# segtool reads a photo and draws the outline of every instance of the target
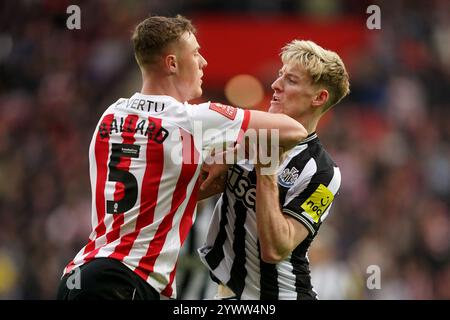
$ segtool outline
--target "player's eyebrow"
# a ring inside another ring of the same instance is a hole
[[[283,75],[289,78],[296,80],[300,80],[300,77],[294,73],[290,72],[283,72],[283,70],[279,70],[279,76],[282,76]]]
[[[290,77],[291,78],[299,79],[301,78],[297,75],[293,73],[288,72],[287,74],[286,72],[286,76]]]
[[[278,74],[279,76],[284,75],[289,77],[298,79],[300,78],[297,74],[290,72],[284,71],[283,69],[279,69]]]

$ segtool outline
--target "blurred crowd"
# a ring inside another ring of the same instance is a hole
[[[321,141],[341,168],[342,184],[332,212],[323,225],[309,254],[313,283],[321,299],[450,299],[450,5],[446,0],[380,2],[383,28],[374,32],[369,45],[348,63],[351,80],[351,94],[332,111],[318,131]],[[304,2],[283,0],[275,1],[252,0],[242,1],[172,0],[160,1],[78,1],[83,15],[82,30],[67,31],[66,25],[68,1],[30,1],[1,2],[0,13],[0,299],[54,299],[58,281],[64,267],[85,243],[89,234],[91,200],[88,164],[88,148],[93,130],[103,110],[119,96],[128,96],[140,88],[131,88],[127,75],[136,70],[129,38],[134,24],[150,13],[197,15],[221,12],[247,14],[320,14],[337,17],[346,14],[364,14],[368,2],[321,0]],[[206,270],[199,265],[195,249],[202,241],[214,200],[200,203],[198,220],[184,247],[180,261],[178,282],[181,299],[210,299],[214,293]],[[381,280],[377,289],[370,286],[372,270],[379,270]]]

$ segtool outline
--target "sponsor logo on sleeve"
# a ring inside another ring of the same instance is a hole
[[[304,201],[301,207],[317,224],[322,215],[328,208],[334,199],[334,195],[327,187],[322,184],[320,184],[317,189],[313,192],[309,198]]]
[[[237,109],[236,108],[231,106],[225,105],[218,103],[210,103],[209,109],[210,109],[217,112],[230,119],[230,120],[234,120],[236,116],[237,113]]]

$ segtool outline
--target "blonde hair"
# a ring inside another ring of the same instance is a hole
[[[314,84],[325,87],[329,92],[330,96],[323,110],[323,113],[336,104],[350,92],[349,87],[349,77],[344,64],[338,54],[332,51],[324,49],[312,41],[298,40],[293,40],[282,49],[281,56],[283,64],[296,63],[304,67],[311,77]]]

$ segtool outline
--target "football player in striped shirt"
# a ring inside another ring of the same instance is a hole
[[[90,174],[92,195],[92,230],[87,243],[66,267],[59,285],[58,299],[159,299],[161,295],[170,298],[176,298],[176,264],[180,249],[195,219],[199,185],[198,179],[204,154],[217,144],[236,144],[247,129],[279,129],[279,144],[288,148],[294,146],[298,139],[306,137],[306,131],[302,125],[286,115],[274,116],[264,112],[244,110],[216,103],[189,104],[187,101],[201,96],[203,70],[208,64],[199,51],[200,47],[195,36],[195,30],[191,22],[182,16],[166,17],[153,16],[146,19],[137,26],[133,35],[135,57],[142,73],[143,83],[141,91],[128,98],[122,98],[108,107],[100,119],[94,132],[89,151]]]
[[[309,135],[283,156],[277,172],[263,174],[261,165],[246,162],[230,166],[222,189],[223,193],[216,205],[204,247],[199,249],[201,260],[209,269],[214,280],[219,283],[218,298],[257,299],[317,299],[311,283],[308,256],[308,250],[321,225],[329,214],[341,183],[341,175],[339,169],[321,143],[316,132],[316,127],[322,115],[349,93],[349,78],[343,62],[335,52],[324,49],[311,41],[294,40],[283,48],[281,55],[283,65],[276,80],[271,84],[274,92],[268,111],[275,114],[282,113],[288,115],[304,125]],[[212,183],[208,188],[211,194]]]

